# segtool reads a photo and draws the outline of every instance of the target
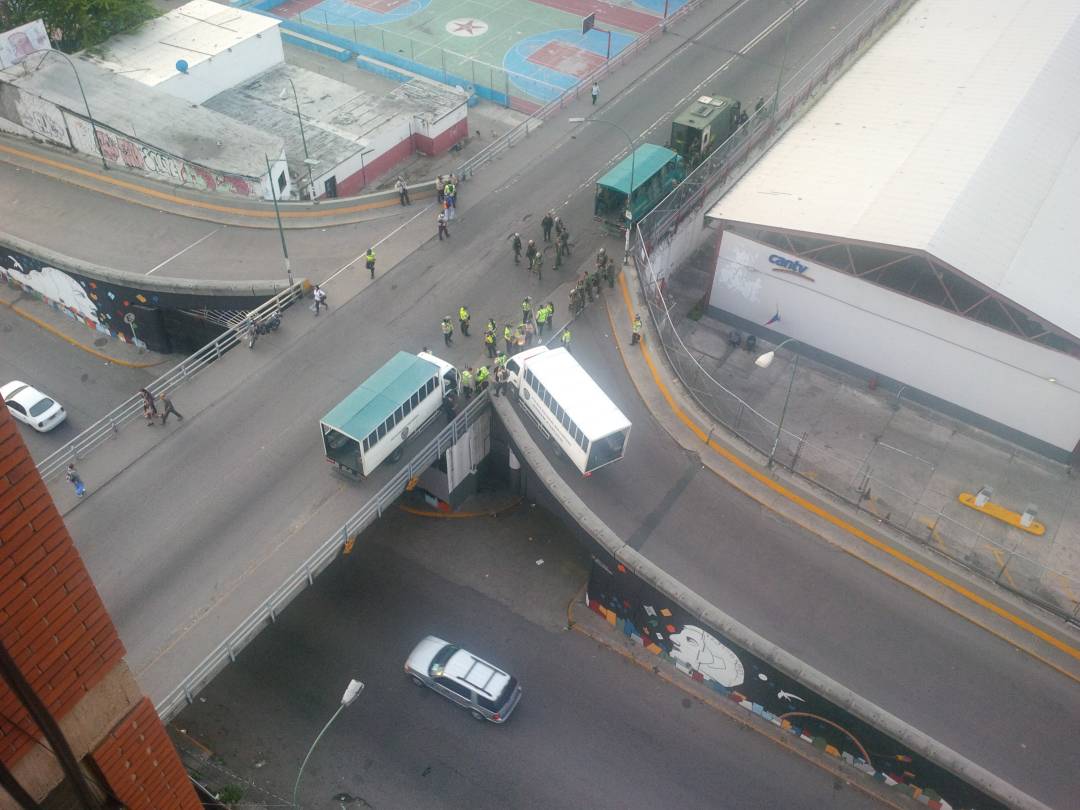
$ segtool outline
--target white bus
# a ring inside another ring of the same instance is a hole
[[[406,440],[424,429],[439,413],[445,397],[457,388],[459,376],[452,365],[428,353],[413,354],[399,352],[321,419],[320,427],[327,461],[349,477],[360,478],[368,475],[387,457],[393,462],[401,458]]]
[[[510,372],[510,382],[524,408],[536,422],[541,431],[555,443],[557,450],[569,458],[586,477],[594,471],[623,457],[632,424],[565,348],[551,350],[542,346],[521,352],[508,360],[507,367]]]

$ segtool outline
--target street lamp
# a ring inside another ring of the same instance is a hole
[[[767,467],[771,467],[773,464],[791,394],[799,359],[799,355],[795,352],[795,359],[792,365],[792,369],[785,399],[773,443],[768,458]],[[754,361],[756,366],[763,369],[768,368],[774,360],[776,352],[786,344],[795,341],[790,338],[785,340],[774,349],[758,356]]]
[[[312,167],[318,164],[319,160],[313,160],[309,155],[303,123],[299,105],[298,95],[293,81],[286,75],[286,80],[291,88],[294,99],[303,147],[304,155],[304,163],[307,165],[309,177],[309,192],[313,203],[317,202],[316,197],[312,173]],[[282,100],[286,99],[287,95],[285,88],[282,88],[280,96]]]
[[[364,688],[364,684],[358,680],[352,679],[341,699],[339,706],[326,724],[316,737],[308,751],[300,767],[294,788],[292,806],[298,809],[298,791],[301,778],[305,767],[317,744],[333,722],[342,711],[356,700]]]
[[[278,202],[276,184],[268,157],[264,153],[264,158],[266,162],[268,182],[271,190],[277,224],[283,250],[284,266],[287,276],[288,281],[290,288],[293,284],[293,277],[291,271],[291,266],[288,254],[286,241],[281,219]]]
[[[790,13],[788,17],[788,24],[785,30],[785,38],[781,66],[778,75],[774,104],[774,126],[779,114],[779,103],[781,88],[782,78],[786,65],[790,36],[797,5],[797,0],[785,0],[790,6]]]
[[[570,123],[576,124],[588,122],[605,124],[618,130],[627,138],[631,159],[630,183],[627,198],[625,215],[626,225],[624,247],[624,265],[629,264],[630,244],[630,232],[633,224],[632,197],[634,189],[635,163],[635,152],[632,138],[622,127],[610,121],[588,117],[579,117],[575,116],[568,119]]]
[[[95,146],[98,148],[104,170],[108,172],[108,165],[99,141],[96,127],[80,77],[76,68],[70,57],[62,52],[50,48],[33,50],[28,56],[38,53],[46,54],[38,64],[39,68],[49,54],[55,54],[64,58],[71,68],[75,76],[91,127]]]

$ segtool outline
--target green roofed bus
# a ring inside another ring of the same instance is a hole
[[[457,390],[458,376],[453,366],[429,353],[412,354],[400,351],[322,418],[320,425],[326,460],[351,479],[369,476],[387,457],[393,462],[400,460],[406,440],[419,433],[435,419],[446,396]]]
[[[621,230],[626,226],[627,196],[630,196],[633,221],[638,222],[656,206],[685,176],[684,161],[680,155],[667,148],[651,144],[642,144],[630,155],[597,180],[594,207],[595,218],[614,228]]]

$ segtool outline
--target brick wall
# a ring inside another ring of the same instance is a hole
[[[105,740],[93,753],[92,757],[116,795],[131,810],[201,810],[202,806],[198,799],[177,753],[150,701],[144,698],[120,724],[110,732]]]

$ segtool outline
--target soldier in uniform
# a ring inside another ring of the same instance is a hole
[[[522,250],[522,242],[519,234],[515,232],[511,236],[512,249],[514,256],[514,261],[515,265],[520,264],[520,258]]]
[[[543,231],[543,238],[545,242],[551,242],[551,234],[554,222],[554,213],[552,209],[544,215],[541,222]]]

